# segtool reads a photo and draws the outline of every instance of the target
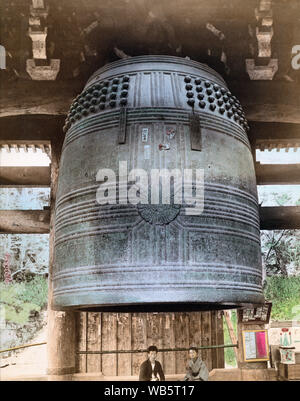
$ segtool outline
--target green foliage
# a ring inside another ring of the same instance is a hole
[[[20,294],[20,299],[24,302],[30,302],[35,304],[42,308],[46,305],[47,301],[48,290],[48,286],[47,279],[41,276],[35,276],[35,278],[31,281],[27,283],[25,283],[25,286],[26,290]]]
[[[278,275],[287,277],[291,274],[296,274],[300,269],[300,230],[279,230],[275,231],[261,231],[262,248],[262,252],[264,256],[267,276]]]
[[[274,276],[266,278],[265,296],[267,300],[272,302],[271,320],[291,320],[295,318],[295,309],[293,314],[293,308],[300,305],[300,276],[283,277],[281,276]],[[234,350],[233,348],[225,348],[224,351],[226,365],[236,366],[236,360]],[[224,344],[231,344],[231,340],[225,318],[223,318],[224,336]],[[236,336],[237,336],[237,315],[236,311],[231,311],[231,319]]]
[[[291,196],[285,193],[283,194],[279,194],[275,192],[272,192],[273,198],[275,202],[276,202],[278,206],[283,206],[287,203],[292,200]]]
[[[291,275],[297,275],[300,270],[300,230],[278,230],[274,231],[261,231],[262,254],[264,255],[264,262],[266,269],[267,276],[278,275],[287,277]],[[300,205],[300,198],[295,201],[290,193],[282,193],[272,192],[273,201],[279,206],[283,206],[290,204]]]
[[[40,309],[37,305],[29,303],[24,303],[22,307],[17,310],[18,309],[13,306],[9,305],[5,305],[5,319],[14,323],[17,323],[21,325],[25,325],[28,321],[29,317],[32,312],[36,312],[40,311]]]
[[[32,281],[26,282],[6,284],[3,282],[0,283],[0,302],[4,307],[6,320],[23,325],[27,323],[31,314],[39,311],[47,305],[47,298],[48,286],[47,279],[37,275]]]
[[[293,313],[293,308],[298,305],[300,305],[300,276],[284,277],[276,276],[266,278],[267,283],[265,289],[265,296],[267,300],[272,301],[272,305],[271,320],[291,320],[295,317]]]
[[[226,365],[235,366],[236,366],[236,362],[235,353],[233,348],[225,348],[224,351],[225,361]],[[229,333],[225,318],[223,317],[224,337],[224,344],[231,344],[232,342]],[[237,337],[237,315],[236,311],[231,311],[231,320],[236,335]]]

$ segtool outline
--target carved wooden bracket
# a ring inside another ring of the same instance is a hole
[[[60,67],[60,59],[51,59],[50,61],[50,65],[44,66],[37,66],[34,59],[28,59],[26,63],[26,70],[33,80],[55,80],[58,74]]]
[[[51,59],[49,65],[37,65],[36,60],[47,60],[46,42],[47,32],[47,27],[42,28],[41,19],[46,19],[49,11],[49,6],[45,7],[44,0],[32,0],[32,5],[30,6],[29,27],[28,34],[32,40],[32,45],[33,59],[27,59],[26,64],[26,70],[27,72],[33,80],[55,80],[60,69],[60,59]]]
[[[278,59],[271,59],[272,54],[271,41],[274,33],[273,26],[272,0],[260,0],[259,8],[255,8],[255,14],[257,22],[256,31],[256,36],[258,44],[258,51],[257,60],[253,59],[246,59],[246,69],[249,76],[251,80],[272,80],[274,76],[278,69]],[[269,58],[269,63],[267,64],[260,65],[260,61],[264,61]],[[255,62],[258,61],[258,64]]]
[[[35,30],[30,27],[29,28],[29,35],[31,38],[33,43],[32,44],[33,58],[36,59],[47,59],[46,50],[47,27],[45,27],[43,31],[41,30]]]

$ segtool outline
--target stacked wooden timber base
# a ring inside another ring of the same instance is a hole
[[[298,363],[291,365],[280,363],[279,364],[279,379],[285,381],[300,381],[300,363]]]

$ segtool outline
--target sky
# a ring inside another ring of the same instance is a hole
[[[268,151],[262,151],[264,152],[257,150],[256,153],[256,160],[262,164],[293,164],[300,163],[300,147],[299,149],[298,147],[296,152],[294,152],[294,149],[289,149],[288,153],[287,151],[286,153],[285,149],[280,149],[278,153],[276,150]]]
[[[43,153],[41,149],[37,149],[36,154],[32,149],[28,149],[28,154],[22,149],[20,149],[20,152],[16,152],[13,148],[10,153],[5,150],[0,150],[0,166],[47,166],[50,164],[50,160],[48,156],[44,153]]]
[[[258,186],[258,195],[259,201],[262,206],[278,206],[278,201],[284,195],[286,199],[285,206],[294,206],[300,198],[300,185],[268,185],[266,186]],[[258,150],[256,152],[256,160],[262,164],[295,164],[300,163],[300,149],[299,147],[295,153],[293,149],[291,149],[287,152],[283,148],[278,152],[275,150],[262,152]]]

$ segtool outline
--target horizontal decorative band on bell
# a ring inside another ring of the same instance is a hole
[[[190,288],[197,289],[201,288],[230,289],[237,291],[239,290],[246,291],[261,292],[261,285],[257,284],[247,284],[243,282],[243,285],[240,285],[236,282],[228,282],[224,281],[220,284],[216,284],[215,280],[206,281],[204,280],[198,283],[193,281],[189,282],[177,282],[172,285],[174,283],[168,282],[158,284],[154,283],[148,284],[133,284],[130,282],[126,282],[122,285],[118,284],[113,285],[113,284],[108,285],[100,284],[96,286],[90,285],[86,287],[80,286],[70,286],[62,287],[58,290],[53,289],[53,295],[56,296],[64,294],[73,293],[77,294],[81,292],[89,292],[98,291],[100,292],[113,290],[117,291],[126,290],[124,291],[136,290],[141,291],[148,290],[153,291],[157,289],[163,291],[173,289],[186,289]]]
[[[105,206],[95,205],[95,201],[90,201],[88,202],[80,202],[69,207],[60,210],[60,214],[57,216],[55,224],[57,230],[61,229],[65,225],[74,224],[71,220],[77,221],[77,218],[83,217],[86,218],[97,213],[98,218],[101,219],[113,217],[117,218],[125,216],[127,217],[132,216],[138,216],[137,208],[133,205],[130,205],[121,207],[117,205],[107,205]]]
[[[177,123],[189,126],[189,113],[170,109],[127,109],[127,127],[137,124],[148,123],[146,124],[156,123],[161,121],[165,124],[173,124]],[[64,143],[64,148],[74,141],[86,135],[100,132],[100,136],[102,130],[111,129],[119,126],[119,112],[107,112],[100,117],[96,116],[87,117],[84,122],[77,124],[68,131]],[[196,112],[199,115],[201,128],[211,129],[221,134],[231,136],[244,144],[250,151],[250,146],[248,138],[244,130],[236,123],[217,116],[211,116],[206,113]]]
[[[118,219],[126,217],[136,217],[138,221],[140,221],[136,208],[132,207],[132,208],[125,207],[113,208],[110,205],[105,212],[105,207],[101,206],[95,206],[94,204],[89,207],[81,208],[73,208],[68,212],[57,218],[55,226],[56,233],[58,233],[64,228],[73,225],[80,224],[83,220],[85,223],[90,222],[100,223],[104,219],[114,218],[113,219],[114,224],[111,226],[119,226],[120,222]],[[240,223],[244,225],[249,225],[259,231],[260,226],[257,215],[257,210],[253,210],[251,215],[240,206],[240,211],[232,207],[224,207],[224,203],[215,201],[211,204],[206,201],[205,204],[204,211],[201,216],[203,218],[209,218],[213,219],[217,218],[221,220],[228,220]],[[188,224],[188,227],[197,227],[197,224]],[[186,213],[182,210],[179,214],[183,215]],[[128,229],[134,223],[128,224]]]
[[[141,217],[135,224],[131,224],[127,223],[113,227],[110,225],[99,228],[94,230],[88,229],[77,230],[61,236],[57,236],[55,242],[55,246],[57,246],[64,242],[74,240],[74,239],[85,238],[95,236],[101,234],[128,232],[129,228],[137,227],[142,224],[146,224],[144,220]],[[186,225],[182,226],[176,220],[173,224],[179,228],[189,230],[189,229],[194,232],[203,233],[213,235],[222,235],[233,236],[246,239],[255,243],[260,244],[260,237],[258,233],[253,233],[248,230],[237,229],[220,226],[216,228],[213,228],[209,225],[202,224],[191,226],[190,227]]]
[[[151,290],[151,286],[145,287],[131,286],[126,289],[122,285],[120,289],[113,287],[92,287],[89,292],[87,285],[81,290],[72,290],[71,288],[66,292],[54,293],[53,305],[55,310],[67,310],[70,308],[77,310],[92,310],[93,306],[99,307],[98,312],[103,307],[112,305],[116,307],[114,311],[120,311],[119,306],[123,306],[121,311],[126,312],[129,305],[139,305],[142,311],[147,311],[147,307],[157,303],[159,308],[157,311],[163,311],[164,304],[175,305],[174,311],[178,310],[180,303],[186,303],[187,311],[190,311],[193,305],[200,304],[210,304],[210,308],[216,309],[219,305],[221,309],[227,309],[230,304],[231,308],[244,303],[262,303],[264,299],[261,293],[262,289],[244,286],[239,286],[235,287],[234,285],[215,286],[211,283],[206,286],[181,286],[174,287],[168,284],[160,287],[154,286]],[[212,293],[208,301],[207,296],[207,291]],[[134,312],[136,310],[130,309]]]
[[[155,108],[142,107],[142,108],[127,108],[129,122],[134,123],[145,122],[147,121],[152,122],[152,121],[156,122],[161,120],[171,122],[186,123],[188,120],[189,113],[183,110],[178,110],[174,108],[163,107]],[[70,129],[67,134],[68,139],[74,132],[81,131],[88,123],[88,127],[92,128],[96,121],[98,126],[102,128],[100,129],[112,128],[118,125],[119,117],[119,111],[106,111],[101,116],[93,115],[86,118],[84,122],[79,122]],[[236,123],[221,116],[215,116],[209,113],[198,111],[194,113],[199,115],[201,123],[218,122],[226,127],[234,127],[247,138],[247,136],[242,128]]]
[[[226,195],[232,196],[246,200],[253,204],[257,209],[258,203],[257,199],[253,195],[248,192],[238,188],[228,185],[213,183],[205,182],[205,191],[216,192]],[[58,209],[63,203],[68,202],[76,198],[79,198],[86,195],[95,195],[96,191],[99,186],[90,182],[91,183],[86,183],[84,188],[75,188],[71,191],[66,193],[61,197],[58,198],[56,202],[56,211],[57,215],[62,212]],[[93,196],[93,200],[95,203],[95,199]]]
[[[163,268],[170,269],[175,272],[181,271],[185,267],[180,263],[171,263],[164,262],[159,266],[155,266],[147,264],[130,265],[126,264],[111,264],[88,266],[82,266],[75,268],[65,269],[61,272],[57,272],[53,277],[53,281],[61,280],[67,278],[71,278],[77,276],[83,276],[97,274],[107,274],[119,272],[122,273],[133,273],[131,272],[141,273],[146,272],[150,269],[154,271],[161,271]],[[188,272],[196,271],[216,273],[224,273],[228,274],[233,272],[238,273],[249,274],[260,278],[262,277],[261,268],[254,269],[250,266],[236,265],[213,263],[199,263],[195,264],[191,263],[186,267]]]
[[[209,192],[219,193],[230,196],[230,200],[222,199],[222,204],[232,206],[237,209],[248,210],[249,213],[256,212],[258,207],[258,203],[254,196],[246,192],[234,187],[217,184],[213,184],[205,183],[205,201],[212,202],[218,201],[218,198],[215,196],[209,196]],[[95,195],[98,185],[90,185],[93,183],[86,183],[86,187],[75,189],[66,194],[63,198],[59,199],[64,203],[89,194]],[[93,195],[93,199],[80,202],[73,203],[65,207],[61,207],[55,212],[58,220],[64,212],[72,210],[78,208],[93,205],[95,205],[95,200]],[[252,204],[247,205],[244,201],[250,202]],[[240,198],[244,200],[243,202],[239,201],[238,198]],[[234,200],[232,197],[236,198]]]
[[[95,201],[91,201],[89,202],[80,202],[62,210],[57,214],[56,223],[56,230],[60,230],[64,226],[75,224],[82,219],[85,221],[89,218],[97,217],[99,219],[103,219],[112,217],[116,218],[121,217],[138,216],[138,215],[135,205],[130,206],[132,207],[122,206],[123,207],[110,205],[106,206],[95,205]],[[250,224],[259,229],[259,220],[257,214],[257,209],[250,209],[242,203],[236,202],[228,202],[221,200],[215,199],[211,200],[205,199],[204,213],[201,215],[206,217],[211,216],[209,212],[211,209],[213,215],[223,218],[228,218],[232,217],[232,220],[239,221],[239,218],[244,219],[240,221]],[[184,214],[183,210],[180,214]]]

